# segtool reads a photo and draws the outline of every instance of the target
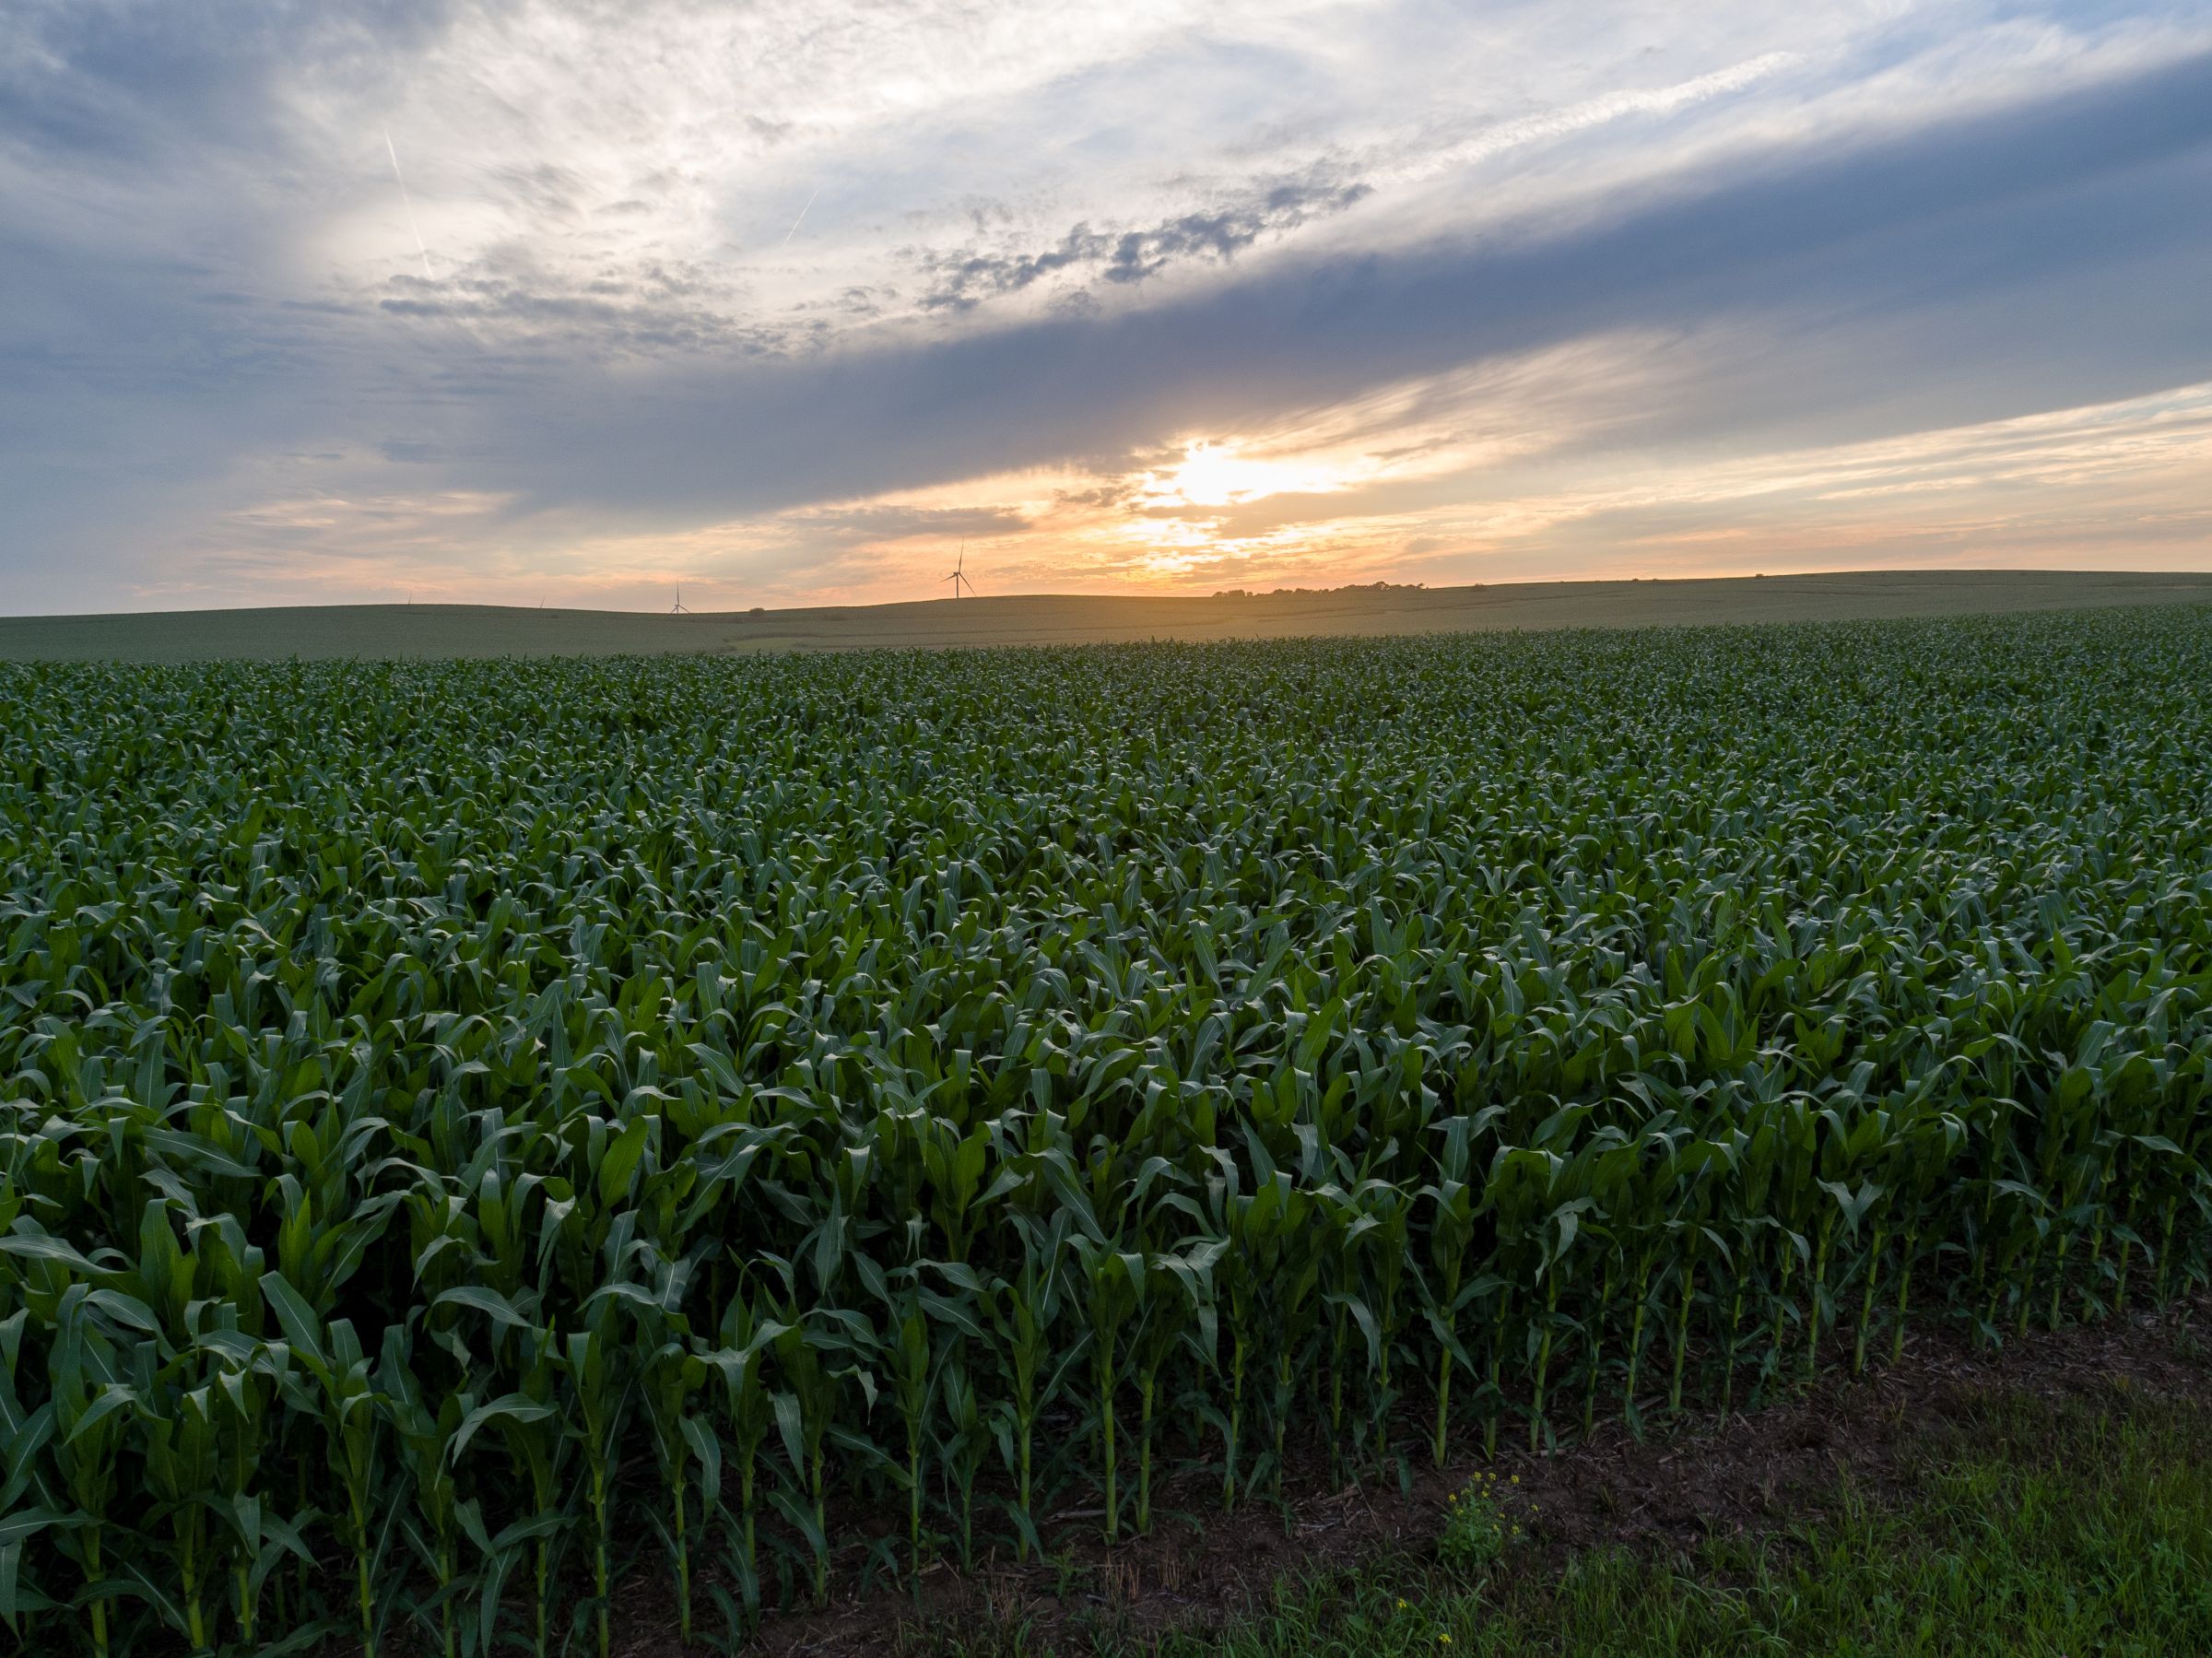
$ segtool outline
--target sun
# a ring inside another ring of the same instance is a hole
[[[1185,445],[1183,458],[1174,465],[1150,473],[1146,500],[1149,505],[1225,507],[1287,492],[1330,492],[1342,487],[1342,480],[1326,469],[1297,460],[1244,456],[1234,444],[1194,440]]]
[[[1169,487],[1183,500],[1194,505],[1218,506],[1272,492],[1265,465],[1242,459],[1232,447],[1200,442],[1188,445],[1183,461],[1165,475]]]

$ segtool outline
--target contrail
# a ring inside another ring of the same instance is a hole
[[[818,184],[799,213],[780,246],[786,246],[799,227],[818,194]]]
[[[386,128],[383,133],[394,169],[412,230],[418,244],[426,280],[434,280],[425,244],[413,211],[411,201],[389,132]]]
[[[1741,90],[1801,61],[1797,53],[1775,52],[1663,88],[1609,94],[1562,108],[1507,121],[1470,138],[1371,173],[1371,182],[1395,183],[1418,182],[1454,167],[1478,162],[1524,145],[1563,137],[1633,114],[1665,115],[1708,100]]]

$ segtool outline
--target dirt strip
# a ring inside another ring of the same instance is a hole
[[[1282,1502],[1250,1502],[1225,1517],[1212,1480],[1190,1475],[1155,1494],[1156,1510],[1179,1515],[1110,1550],[1078,1514],[1060,1515],[1053,1561],[1021,1565],[998,1558],[964,1575],[947,1562],[924,1570],[921,1589],[881,1580],[865,1594],[847,1581],[822,1611],[771,1617],[753,1647],[779,1658],[844,1658],[929,1648],[947,1630],[1023,1628],[1036,1647],[1079,1653],[1096,1628],[1133,1640],[1173,1629],[1209,1629],[1267,1599],[1278,1579],[1425,1548],[1438,1533],[1448,1497],[1484,1471],[1510,1485],[1537,1547],[1521,1553],[1524,1570],[1555,1571],[1573,1551],[1606,1543],[1675,1552],[1719,1537],[1818,1521],[1848,1468],[1854,1490],[1877,1497],[1903,1484],[1906,1460],[1999,1393],[2058,1403],[2135,1394],[2212,1403],[2212,1297],[2201,1295],[2158,1312],[2141,1311],[2057,1332],[2031,1331],[1995,1352],[1977,1351],[1959,1333],[1924,1327],[1912,1332],[1899,1360],[1855,1381],[1829,1371],[1806,1393],[1753,1412],[1690,1414],[1637,1438],[1617,1421],[1546,1454],[1503,1445],[1493,1461],[1473,1439],[1444,1469],[1435,1468],[1423,1443],[1407,1444],[1412,1487],[1405,1491],[1396,1474],[1344,1487],[1331,1483],[1324,1458],[1293,1459]],[[647,1571],[618,1593],[616,1649],[622,1658],[675,1658],[688,1651],[677,1640],[668,1583]],[[714,1620],[702,1579],[696,1604],[702,1625]]]

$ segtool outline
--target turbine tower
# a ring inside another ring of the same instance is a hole
[[[684,605],[681,596],[680,582],[676,589],[675,602],[669,614],[689,614],[688,607]]]
[[[956,601],[960,595],[963,584],[971,595],[974,583],[964,576],[964,541],[960,546],[956,570],[945,579],[954,583]]]

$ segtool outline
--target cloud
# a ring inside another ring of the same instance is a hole
[[[1273,263],[1229,280],[1099,318],[1056,319],[735,372],[677,362],[618,399],[552,396],[533,446],[505,474],[526,500],[677,501],[704,512],[767,511],[864,487],[917,486],[994,468],[1110,457],[1179,433],[1233,430],[1433,370],[1627,329],[1757,332],[1760,349],[1737,355],[1720,339],[1708,371],[1667,407],[1644,410],[1626,433],[1857,435],[2137,394],[2212,374],[2194,282],[2212,257],[2212,221],[2179,205],[2212,200],[2212,54],[1965,121],[1761,157],[1726,176],[1581,211],[1566,225],[1529,224],[1517,236]]]
[[[1262,181],[1223,203],[1134,229],[1099,229],[1078,223],[1046,250],[1009,253],[967,251],[925,253],[917,261],[932,283],[919,302],[927,311],[968,311],[990,298],[1019,292],[1046,278],[1065,276],[1079,283],[1093,277],[1124,285],[1141,282],[1188,258],[1226,261],[1266,237],[1286,234],[1315,218],[1344,211],[1372,193],[1365,182],[1310,177]]]
[[[0,605],[74,607],[157,587],[251,598],[294,557],[358,586],[382,557],[461,584],[594,559],[641,581],[665,559],[805,593],[860,593],[964,535],[1020,554],[1030,573],[1288,569],[1332,535],[1344,560],[1436,559],[1496,538],[1466,528],[1484,500],[1585,501],[1546,519],[1562,541],[1673,508],[1611,503],[1605,483],[1666,453],[1690,470],[1971,427],[2021,443],[2020,417],[2139,399],[2212,377],[2198,294],[2212,254],[2212,28],[2189,6],[1861,0],[1789,11],[1727,3],[1694,15],[1648,0],[1439,14],[1419,1],[1139,0],[1126,7],[772,0],[755,5],[232,5],[187,21],[147,0],[24,0],[0,17]],[[1333,483],[1163,506],[1153,476],[1202,439]],[[1715,497],[1776,538],[1860,512],[1843,488],[1772,515],[1747,497]],[[2194,522],[2143,474],[2143,536],[2164,545]],[[380,135],[390,129],[432,263],[428,280]],[[1956,484],[1880,478],[1880,500],[1962,500]],[[2077,487],[2040,473],[2014,487],[2053,495]]]
[[[399,275],[387,281],[375,308],[391,317],[456,325],[507,350],[561,347],[577,358],[674,357],[712,354],[727,359],[782,354],[802,347],[825,326],[796,319],[771,325],[747,324],[713,301],[712,283],[700,273],[655,267],[641,271],[609,271],[574,280],[519,265],[503,271],[487,263],[435,280]]]
[[[1498,122],[1462,138],[1406,154],[1373,171],[1374,185],[1385,187],[1430,178],[1500,156],[1526,146],[1571,137],[1631,116],[1668,116],[1712,99],[1744,90],[1799,63],[1798,53],[1774,51],[1667,87],[1614,91],[1568,106]]]
[[[811,539],[830,538],[874,545],[918,537],[940,541],[955,537],[983,538],[1015,533],[1028,527],[1028,519],[1019,512],[998,506],[926,507],[892,503],[802,510],[790,515],[790,524]]]

